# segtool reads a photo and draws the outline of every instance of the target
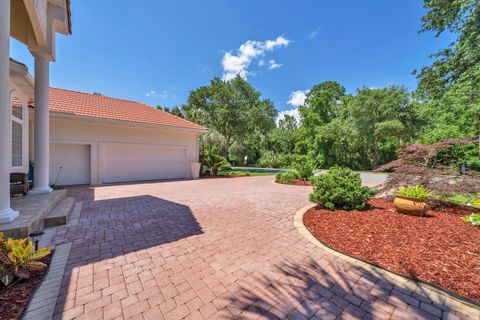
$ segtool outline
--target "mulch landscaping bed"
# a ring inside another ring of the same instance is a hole
[[[283,183],[281,182],[276,180],[275,182],[279,184],[291,185],[306,186],[312,186],[311,182],[308,180],[298,179],[293,182],[294,183],[286,184],[288,183]]]
[[[33,271],[31,273],[31,278],[20,280],[7,287],[0,283],[0,320],[7,320],[20,319],[35,291],[42,281],[48,269]],[[42,261],[48,265],[51,260],[51,255]]]
[[[470,298],[480,302],[480,229],[468,224],[462,220],[463,216],[479,210],[469,208],[453,207],[436,208],[429,211],[427,217],[416,217],[397,213],[391,200],[384,198],[370,200],[371,209],[363,211],[356,211],[328,210],[313,208],[306,212],[304,216],[304,223],[314,236],[326,245],[345,253],[362,259],[408,277],[423,280],[453,291],[462,296]]]

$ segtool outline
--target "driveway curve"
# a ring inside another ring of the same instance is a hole
[[[305,319],[422,319],[455,317],[444,305],[441,309],[441,295],[436,303],[414,288],[400,286],[368,268],[354,266],[336,255],[321,249],[303,237],[292,224],[295,212],[309,204],[310,187],[281,185],[272,183],[273,176],[227,178],[75,188],[69,190],[69,195],[84,203],[78,224],[58,228],[52,239],[52,244],[72,243],[71,249],[54,316],[59,319]]]

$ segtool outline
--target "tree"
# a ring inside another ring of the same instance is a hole
[[[186,117],[183,107],[176,106],[170,109],[169,107],[163,107],[163,108],[159,105],[158,104],[157,109],[160,110],[170,113],[178,117],[184,118]]]
[[[457,0],[453,1],[439,0],[425,0],[424,6],[427,10],[427,14],[422,19],[422,32],[429,31],[435,32],[437,37],[446,32],[458,35],[457,40],[447,48],[440,51],[433,56],[436,60],[429,66],[424,67],[415,72],[419,80],[417,94],[427,101],[423,109],[425,117],[430,120],[428,130],[422,140],[430,143],[450,138],[478,135],[479,139],[479,156],[480,154],[480,2],[476,0]]]
[[[271,101],[260,99],[261,94],[257,91],[241,77],[238,76],[230,81],[224,81],[218,78],[214,78],[208,86],[201,87],[191,92],[188,101],[187,105],[184,109],[189,119],[196,121],[210,128],[214,129],[223,136],[223,143],[222,147],[224,157],[228,158],[228,151],[233,143],[244,138],[250,133],[256,130],[263,132],[267,131],[274,127],[274,119],[276,115],[276,110]]]
[[[449,47],[440,51],[432,56],[436,59],[431,66],[426,66],[415,72],[419,80],[418,90],[431,98],[439,99],[452,84],[461,79],[469,80],[479,84],[480,82],[480,73],[472,71],[480,65],[480,2],[476,0],[424,0],[424,6],[427,10],[427,14],[422,19],[422,27],[421,32],[431,31],[436,33],[437,38],[446,31],[458,35],[457,41]]]
[[[359,138],[365,146],[366,155],[370,162],[370,166],[374,168],[383,163],[393,160],[399,147],[412,139],[415,127],[413,124],[415,117],[413,110],[413,101],[405,88],[396,86],[391,86],[387,88],[377,89],[363,88],[358,90],[357,94],[353,100],[350,108],[351,116]]]

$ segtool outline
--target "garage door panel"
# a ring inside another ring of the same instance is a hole
[[[68,185],[91,184],[91,164],[90,145],[54,143],[50,145],[50,175],[49,179],[51,184],[64,185]]]
[[[150,145],[120,144],[104,145],[103,151],[104,171],[103,182],[107,183],[150,180],[186,178],[186,149],[181,147],[170,147]]]

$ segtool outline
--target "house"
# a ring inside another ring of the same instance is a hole
[[[192,178],[191,166],[198,168],[198,137],[206,128],[141,103],[49,87],[49,63],[55,60],[55,38],[57,33],[71,35],[70,0],[0,0],[0,224],[10,224],[27,225],[31,229],[34,224],[43,219],[48,210],[39,214],[35,208],[29,208],[36,217],[29,220],[26,213],[23,219],[14,220],[19,216],[19,212],[13,209],[10,197],[10,173],[29,173],[33,161],[34,185],[30,195],[47,195],[52,193],[51,184],[61,185],[94,184],[161,179]],[[10,37],[27,46],[34,57],[34,79],[29,73],[25,65],[10,58]]]
[[[71,35],[71,23],[70,4],[69,0],[1,0],[0,5],[0,148],[1,152],[0,161],[0,223],[9,223],[18,216],[18,212],[11,208],[10,197],[10,173],[27,168],[28,132],[29,119],[28,102],[32,99],[36,101],[35,118],[35,155],[36,163],[35,178],[36,184],[32,193],[46,193],[51,192],[48,179],[49,175],[49,112],[48,108],[49,72],[49,63],[55,60],[55,41],[57,32],[64,35]],[[11,37],[26,45],[34,57],[35,63],[35,84],[27,71],[25,66],[20,63],[10,60],[10,41]]]
[[[191,164],[199,161],[199,135],[207,131],[204,127],[142,103],[118,99],[95,94],[91,94],[55,88],[50,88],[50,145],[49,180],[50,184],[63,185],[96,184],[163,179],[192,178]],[[29,132],[34,135],[35,129]],[[29,155],[34,155],[33,149]]]

